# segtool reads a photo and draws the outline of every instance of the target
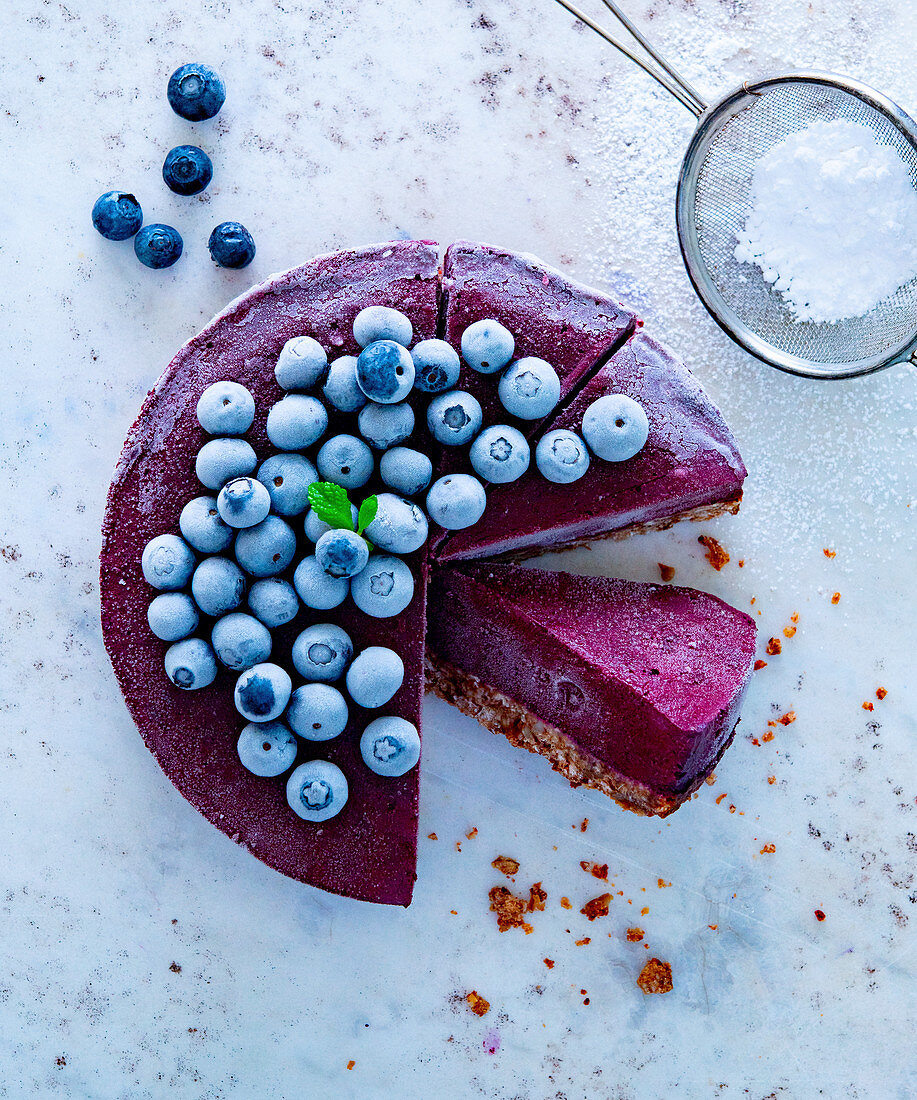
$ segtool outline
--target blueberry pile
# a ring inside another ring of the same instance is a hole
[[[169,645],[164,658],[166,674],[179,689],[198,690],[213,683],[220,665],[237,674],[233,703],[245,723],[236,745],[241,763],[256,776],[280,776],[293,767],[301,742],[321,743],[340,737],[349,722],[349,701],[370,711],[386,707],[401,687],[406,670],[398,652],[373,645],[356,654],[352,638],[333,621],[308,626],[293,641],[290,672],[272,660],[272,631],[293,622],[301,607],[330,612],[349,599],[364,616],[392,619],[406,609],[414,595],[414,576],[404,559],[427,543],[430,519],[450,531],[469,527],[482,517],[486,504],[485,482],[502,485],[519,479],[531,463],[526,435],[508,424],[483,426],[481,405],[470,393],[454,388],[460,374],[460,358],[445,340],[423,340],[411,350],[412,322],[398,310],[374,305],[359,312],[352,328],[361,353],[328,361],[325,349],[309,335],[288,340],[275,363],[275,378],[286,394],[266,412],[266,433],[276,451],[260,463],[245,435],[255,422],[255,401],[244,385],[228,380],[211,384],[197,400],[197,420],[210,437],[195,457],[195,475],[208,492],[188,502],[180,512],[179,531],[153,537],[142,553],[144,579],[159,592],[147,609],[150,630]],[[536,468],[550,481],[566,484],[584,476],[592,454],[613,463],[632,457],[647,442],[648,418],[640,405],[622,394],[593,401],[583,417],[582,436],[564,429],[549,432],[535,445]],[[462,338],[462,356],[474,370],[499,376],[497,390],[507,411],[521,420],[542,419],[556,407],[561,392],[557,372],[544,360],[528,357],[512,361],[514,336],[494,320],[469,325]],[[336,765],[319,758],[297,766],[287,780],[290,807],[303,819],[320,823],[341,811],[348,797],[347,779]],[[382,715],[366,725],[359,743],[366,766],[380,776],[401,776],[418,764],[420,744],[417,728],[398,716]],[[435,440],[448,446],[468,446],[472,473],[450,473],[434,481],[431,457],[405,444],[415,428],[415,412],[407,400],[414,389],[429,396],[425,420]],[[330,409],[356,416],[356,433],[328,434]],[[374,478],[384,489],[353,503]],[[199,636],[203,616],[210,620],[209,639]]]
[[[154,223],[144,226],[142,209],[134,195],[119,191],[110,191],[100,196],[92,210],[93,225],[102,236],[115,242],[134,238],[134,254],[143,265],[154,269],[169,268],[182,256],[183,239],[174,227],[161,223]],[[196,63],[183,65],[172,74],[167,86],[167,97],[174,111],[191,122],[213,118],[225,102],[225,86],[217,73],[206,65]],[[163,180],[173,193],[185,196],[197,195],[210,184],[213,173],[212,161],[203,150],[193,145],[179,145],[168,152],[162,168]],[[249,231],[237,221],[227,221],[217,225],[210,234],[208,248],[214,263],[226,268],[245,268],[255,256],[255,243]]]

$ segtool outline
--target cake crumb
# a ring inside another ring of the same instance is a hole
[[[884,687],[878,687],[875,692],[877,699],[881,701],[885,699],[888,693]]]
[[[705,781],[706,785],[711,786],[715,785],[716,779],[716,772],[712,772],[706,777]]]
[[[835,605],[839,603],[841,598],[841,594],[839,591],[835,591],[831,598],[831,603]]]
[[[826,919],[826,914],[821,910],[817,908],[814,912],[816,918],[820,923]]]
[[[869,711],[874,711],[874,704],[870,701],[867,700],[862,703],[862,709]]]
[[[589,823],[589,818],[585,817],[580,824],[579,828],[581,832],[586,833]]]
[[[744,568],[745,564],[745,559],[739,559],[737,563],[739,568]]]
[[[715,800],[715,804],[718,805],[725,799],[728,797],[728,793],[724,792],[719,795]],[[662,886],[662,880],[659,880],[659,885]]]
[[[502,873],[508,878],[512,878],[519,870],[520,865],[518,861],[510,857],[500,855],[492,861],[491,866]]]
[[[466,999],[470,1007],[472,1012],[478,1016],[485,1016],[490,1009],[490,1004],[486,999],[482,997],[474,990],[467,994]]]
[[[461,846],[461,842],[457,841],[455,843],[455,847],[456,851],[460,853],[462,850]]]
[[[547,898],[547,893],[543,888],[541,882],[537,882],[530,887],[529,898],[526,909],[527,912],[540,911],[544,911]]]
[[[589,873],[594,877],[601,880],[607,881],[608,871],[608,865],[604,864],[600,865],[593,861],[586,861],[584,860],[579,862],[582,870]]]
[[[763,846],[759,854],[774,854],[776,849],[775,848],[775,844],[769,843]]]
[[[791,709],[778,719],[779,723],[785,726],[794,723],[797,716],[794,710]]]
[[[533,928],[523,918],[526,911],[526,901],[515,895],[504,886],[498,886],[491,889],[489,893],[490,903],[490,910],[497,914],[498,929],[501,933],[513,928],[522,928],[528,934]]]
[[[591,941],[591,937],[585,937],[574,942],[576,946],[581,946],[588,945]]]
[[[644,906],[641,910],[641,915],[644,916],[648,914],[650,910],[648,906]]]
[[[599,917],[608,915],[611,898],[611,893],[605,893],[588,901],[580,911],[584,915],[592,922]]]
[[[644,930],[638,927],[629,927],[626,932],[626,941],[633,943],[640,942],[644,937]]]
[[[776,777],[774,776],[770,776],[766,778],[769,785],[772,785],[776,783]]]
[[[708,929],[715,931],[718,929],[718,924],[708,924]]]
[[[773,656],[781,653],[782,649],[782,645],[780,641],[777,637],[771,637],[768,642],[765,650],[767,654]]]
[[[669,565],[660,562],[657,563],[662,581],[667,583],[672,581],[675,575],[675,568]]]
[[[795,626],[788,626],[783,628],[783,633],[786,638],[791,638],[796,635],[797,629]]]
[[[759,671],[767,666],[767,662],[763,660],[759,659],[754,662],[754,671]]]
[[[470,840],[477,836],[478,832],[477,827],[472,827],[472,829],[465,834],[466,838]]]
[[[836,554],[835,550],[827,548],[823,548],[823,553],[826,558],[831,559],[835,558]]]
[[[565,897],[561,897],[560,902],[561,907],[568,910],[572,908],[572,904],[568,898],[564,896]]]
[[[438,840],[438,835],[434,832],[430,832],[432,833],[428,834],[428,839],[433,840]]]
[[[714,570],[719,571],[729,562],[730,558],[728,553],[716,539],[708,535],[703,535],[698,537],[698,542],[705,547],[705,557]]]
[[[545,965],[548,969],[553,969],[555,965],[554,960],[546,957],[543,961]]]
[[[774,737],[774,733],[770,730],[762,734],[761,741],[765,743],[772,741]]]
[[[351,1059],[347,1063],[346,1067],[348,1071],[352,1071],[355,1066],[355,1060]]]
[[[662,888],[671,887],[672,883],[668,882],[661,878],[657,878],[657,887]]]
[[[182,968],[181,965],[174,961],[169,965],[169,970],[177,974],[182,972]]]
[[[662,994],[673,990],[672,972],[670,964],[654,957],[648,960],[642,969],[637,979],[637,984],[645,994]]]

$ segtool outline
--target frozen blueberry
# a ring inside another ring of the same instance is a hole
[[[271,506],[271,498],[267,489],[260,481],[250,477],[241,477],[229,482],[221,489],[217,499],[218,509],[221,517],[228,526],[238,529],[252,527],[262,522],[269,513]]]
[[[515,346],[513,334],[496,320],[483,319],[469,325],[464,331],[461,338],[462,356],[471,368],[483,374],[496,373],[508,364],[514,352]]]
[[[218,74],[210,67],[200,63],[190,63],[177,68],[170,78],[167,87],[167,98],[173,110],[182,117],[190,121],[202,121],[213,117],[219,112],[225,100],[225,86]]]
[[[348,785],[344,773],[335,764],[321,760],[312,760],[297,767],[288,778],[286,789],[287,800],[291,808],[299,817],[311,822],[321,822],[332,818],[341,812],[348,799]]]
[[[196,409],[198,422],[207,433],[217,436],[236,436],[244,434],[251,426],[255,416],[255,405],[253,397],[246,387],[234,381],[219,381],[207,387],[199,398]]]
[[[305,606],[318,610],[328,610],[338,606],[345,600],[350,588],[350,581],[346,578],[332,578],[322,569],[314,555],[305,558],[298,564],[294,573],[293,582],[297,593]]]
[[[625,461],[635,456],[644,446],[648,438],[649,422],[646,413],[640,404],[624,394],[605,395],[591,403],[583,415],[582,433],[589,448],[599,458],[612,462]]]
[[[588,450],[583,440],[573,432],[566,429],[556,429],[545,434],[536,446],[535,459],[538,470],[550,482],[561,484],[568,484],[579,480],[586,472],[590,463]]]
[[[543,360],[535,357],[526,357],[511,364],[499,379],[498,392],[501,402],[509,413],[524,420],[533,420],[545,417],[555,408],[560,398],[560,381],[555,369]]]
[[[221,663],[236,671],[241,671],[266,661],[271,654],[272,642],[269,630],[253,616],[238,611],[219,618],[212,628],[211,641],[213,649]]]
[[[365,539],[355,532],[344,529],[333,529],[323,534],[316,543],[315,556],[319,565],[330,578],[350,578],[357,574],[366,566],[369,556],[369,548]]]
[[[297,394],[289,394],[271,407],[268,413],[266,427],[268,437],[273,445],[283,451],[301,450],[310,447],[324,434],[328,425],[328,416],[327,411],[321,401],[314,397]]]
[[[347,689],[354,702],[363,708],[373,709],[383,706],[391,700],[402,684],[404,676],[404,665],[400,656],[394,651],[385,647],[374,646],[366,649],[355,658],[347,671],[346,678]]]
[[[187,593],[176,592],[166,592],[153,599],[148,608],[147,617],[150,628],[154,635],[164,641],[173,642],[187,637],[195,631],[199,622],[199,615],[193,600]]]
[[[196,559],[194,553],[181,537],[173,534],[164,534],[155,537],[147,543],[142,553],[141,564],[142,571],[147,583],[158,589],[166,591],[175,591],[184,588],[195,569]]]
[[[418,505],[391,493],[379,493],[377,497],[377,509],[375,517],[366,529],[366,536],[377,548],[397,554],[408,554],[420,548],[427,539],[428,531],[427,517]]]
[[[207,557],[198,566],[191,580],[191,592],[198,606],[205,614],[218,617],[236,609],[241,603],[245,593],[246,580],[237,564],[225,557]]]
[[[402,718],[393,716],[377,718],[367,726],[360,739],[360,748],[365,764],[376,774],[388,777],[397,777],[405,774],[418,764],[420,753],[420,738],[416,726]]]
[[[327,368],[327,355],[320,343],[312,337],[305,335],[292,338],[286,342],[279,355],[274,371],[278,385],[285,390],[300,391],[308,390],[314,387]]]
[[[294,619],[299,609],[299,599],[292,584],[288,581],[274,577],[259,580],[253,583],[248,593],[248,606],[254,616],[271,630],[288,623]]]
[[[371,401],[358,414],[358,426],[361,434],[374,448],[384,451],[408,438],[414,429],[415,417],[413,409],[406,402],[385,406]]]
[[[223,268],[242,269],[251,263],[256,253],[255,242],[250,232],[238,221],[226,221],[217,225],[212,231],[208,240],[208,248],[212,261]]]
[[[387,618],[400,614],[412,601],[414,590],[414,581],[410,569],[400,558],[384,554],[372,554],[366,567],[350,581],[351,597],[358,608],[366,614],[375,618]]]
[[[367,398],[358,385],[356,372],[357,360],[355,356],[346,355],[340,357],[330,364],[322,388],[325,399],[335,408],[342,412],[356,412],[365,405]]]
[[[378,340],[366,347],[359,355],[357,365],[357,381],[360,388],[370,400],[383,404],[393,404],[403,401],[413,388],[415,373],[414,363],[409,353],[402,345],[391,340]]]
[[[393,489],[407,496],[415,495],[429,486],[432,476],[432,462],[426,454],[408,447],[394,447],[384,452],[380,459],[379,472],[383,482]]]
[[[430,339],[419,342],[410,352],[415,366],[415,388],[423,392],[434,393],[443,392],[455,386],[459,379],[461,366],[458,354],[445,340]]]
[[[268,515],[263,521],[255,526],[240,531],[235,541],[235,557],[240,566],[253,576],[266,577],[279,574],[292,562],[296,549],[296,536],[288,524],[278,516]]]
[[[304,524],[304,531],[307,538],[314,543],[317,543],[320,537],[326,532],[332,529],[330,525],[320,519],[314,511],[310,508],[305,517]],[[355,529],[358,521],[358,510],[355,505],[351,505],[352,528]]]
[[[209,489],[220,490],[226,483],[234,478],[251,475],[256,468],[257,458],[251,445],[245,439],[221,437],[207,441],[196,456],[196,473],[199,480]]]
[[[345,729],[348,719],[348,710],[346,702],[340,691],[328,684],[313,682],[301,686],[292,692],[285,717],[291,729],[299,736],[308,741],[325,741],[338,737]]]
[[[470,461],[475,471],[482,480],[498,484],[505,484],[517,480],[527,470],[530,463],[530,447],[522,433],[508,425],[495,425],[486,428],[477,436],[470,448]]]
[[[172,192],[185,196],[189,196],[197,194],[205,189],[212,179],[213,169],[211,160],[203,150],[194,145],[181,145],[173,148],[166,156],[162,171],[163,180]]]
[[[141,227],[143,217],[141,207],[134,195],[118,191],[111,191],[100,196],[95,202],[92,212],[92,222],[97,231],[108,240],[123,241],[135,235]]]
[[[427,513],[432,520],[447,530],[457,530],[466,528],[478,522],[484,512],[486,505],[486,496],[484,488],[478,479],[470,475],[458,473],[441,477],[432,485],[427,495],[426,504]]]
[[[463,445],[469,443],[480,430],[482,422],[482,409],[477,399],[468,392],[460,390],[453,390],[438,395],[431,400],[427,413],[427,422],[431,432],[438,442],[448,445]]]
[[[366,484],[372,475],[374,467],[373,455],[366,443],[352,435],[340,434],[326,441],[319,450],[316,460],[317,469],[323,480],[333,482],[347,489],[356,489]]]
[[[260,663],[243,672],[237,680],[234,691],[235,708],[249,721],[258,723],[273,721],[281,715],[286,707],[292,691],[292,682],[287,672],[275,663]]]
[[[298,635],[292,646],[292,661],[298,672],[309,682],[334,682],[341,678],[353,654],[353,646],[350,636],[339,626],[329,623],[312,625]]]
[[[179,517],[179,526],[184,539],[195,549],[205,554],[219,553],[231,546],[235,532],[225,524],[219,514],[216,497],[202,496],[189,501],[184,507]]]
[[[143,265],[153,269],[164,269],[170,267],[181,257],[183,250],[183,241],[181,235],[171,226],[161,223],[152,223],[141,228],[134,238],[134,249],[136,257]]]
[[[172,644],[165,653],[164,662],[166,674],[174,685],[184,690],[196,690],[209,686],[216,677],[217,664],[210,646],[200,638],[189,638]]]
[[[297,755],[298,743],[295,737],[283,723],[275,720],[271,722],[257,723],[250,723],[244,727],[237,741],[237,751],[241,762],[247,770],[260,777],[274,777],[280,775],[291,767]]]
[[[353,324],[353,335],[358,344],[364,348],[375,342],[383,340],[393,341],[406,348],[410,345],[413,335],[412,324],[408,317],[396,309],[382,306],[369,306],[358,312]]]
[[[302,455],[291,453],[284,453],[274,455],[265,460],[258,469],[257,478],[266,488],[270,496],[270,501],[274,511],[281,516],[293,516],[301,514],[308,508],[308,488],[320,478],[314,465]]]

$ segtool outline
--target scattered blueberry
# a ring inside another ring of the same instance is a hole
[[[194,549],[207,554],[219,553],[231,546],[235,532],[225,524],[219,514],[216,497],[202,496],[189,501],[184,507],[179,517],[179,527],[184,538]]]
[[[394,404],[402,401],[407,397],[414,385],[415,373],[414,363],[408,351],[400,344],[392,340],[379,340],[366,346],[357,358],[357,381],[360,388],[370,400],[383,404]]]
[[[330,578],[351,578],[365,568],[369,558],[369,548],[365,539],[355,532],[344,529],[333,529],[320,536],[315,548],[315,557],[320,567]]]
[[[327,531],[332,529],[329,524],[319,518],[317,514],[310,508],[305,517],[304,524],[304,531],[308,539],[314,543],[317,543],[320,537]],[[358,510],[355,505],[351,505],[352,526],[355,530],[358,520]]]
[[[318,563],[316,557],[312,555],[305,558],[298,564],[294,573],[293,582],[299,597],[306,606],[318,610],[328,610],[338,606],[345,600],[350,588],[350,581],[346,578],[336,579],[327,575]]]
[[[410,345],[413,335],[412,324],[408,317],[396,309],[382,306],[369,306],[358,312],[353,324],[353,335],[358,344],[364,348],[375,342],[385,340],[392,341],[406,348]]]
[[[414,582],[410,569],[401,559],[390,555],[374,554],[369,557],[368,565],[350,581],[351,596],[357,607],[366,614],[375,618],[387,618],[397,615],[407,607],[413,598]]]
[[[554,368],[544,360],[534,357],[526,357],[515,362],[503,373],[498,384],[498,393],[501,401],[507,411],[523,420],[533,420],[545,417],[555,408],[560,398],[560,380]]]
[[[308,487],[320,479],[314,464],[301,455],[293,453],[282,453],[273,455],[264,461],[258,469],[257,478],[267,489],[273,509],[280,516],[293,516],[301,514],[308,508]]]
[[[415,366],[415,388],[423,392],[434,393],[443,392],[455,386],[459,379],[461,366],[458,354],[445,340],[430,339],[419,342],[410,352]]]
[[[625,461],[635,456],[645,445],[649,435],[649,422],[645,411],[639,403],[624,394],[605,395],[590,404],[583,416],[582,433],[589,448],[599,458],[612,462]]]
[[[308,741],[326,741],[340,736],[346,727],[348,719],[348,708],[344,697],[339,690],[328,684],[313,682],[301,686],[292,692],[285,717],[291,729],[299,736]]]
[[[318,471],[323,480],[333,482],[347,489],[360,488],[368,482],[373,473],[374,463],[372,452],[365,442],[352,435],[340,434],[326,441],[319,450],[316,460]]]
[[[196,690],[209,686],[216,677],[217,664],[210,646],[200,638],[189,638],[172,644],[165,654],[164,661],[166,674],[174,685],[184,690]]]
[[[367,398],[358,385],[356,372],[357,360],[355,356],[346,355],[340,357],[330,364],[322,388],[325,399],[335,408],[342,412],[356,412],[365,405]]]
[[[195,631],[199,622],[198,611],[191,597],[185,593],[177,592],[166,592],[153,599],[148,608],[147,617],[150,628],[154,635],[163,641],[174,642],[187,637]]]
[[[431,432],[438,442],[448,445],[463,445],[469,443],[480,430],[482,422],[482,409],[477,399],[468,392],[460,390],[453,390],[438,395],[431,400],[427,413],[427,422]]]
[[[263,521],[255,526],[240,531],[235,541],[235,557],[240,566],[255,577],[268,577],[281,573],[292,562],[296,549],[296,536],[288,524],[278,516],[268,515]]]
[[[292,662],[302,677],[309,682],[334,682],[341,678],[353,654],[353,646],[350,636],[339,626],[329,623],[312,625],[297,636],[292,648]]]
[[[195,195],[204,190],[212,180],[213,168],[211,160],[203,150],[194,145],[180,145],[170,150],[165,159],[162,171],[162,177],[169,189],[178,194],[185,196]]]
[[[228,526],[236,529],[252,527],[262,522],[271,510],[271,498],[267,489],[260,481],[250,477],[240,477],[228,482],[220,491],[217,499],[218,509],[221,517]]]
[[[190,121],[200,121],[212,118],[219,112],[225,100],[225,86],[218,74],[210,67],[200,63],[189,63],[178,68],[170,77],[167,88],[167,98],[173,110],[182,117]]]
[[[241,603],[245,593],[246,580],[237,564],[225,557],[208,557],[203,560],[195,571],[191,581],[191,591],[194,599],[201,611],[208,615],[218,617],[236,609]]]
[[[268,413],[266,427],[267,434],[272,444],[280,450],[287,451],[301,450],[311,446],[324,434],[328,425],[328,416],[327,411],[321,401],[314,397],[294,393],[288,395],[272,406]]]
[[[220,662],[235,671],[242,671],[267,660],[271,652],[272,642],[269,630],[253,616],[238,611],[219,618],[212,628],[211,643],[214,651]]]
[[[234,221],[225,221],[214,227],[207,242],[212,261],[223,268],[241,269],[249,265],[254,258],[256,251],[255,242],[250,232],[241,223]]]
[[[247,770],[260,777],[274,777],[280,775],[291,767],[297,755],[298,743],[295,737],[281,721],[276,720],[271,722],[257,723],[250,723],[244,727],[238,739],[237,750],[241,763]]]
[[[221,437],[210,440],[202,446],[196,457],[196,473],[199,480],[209,489],[218,490],[229,481],[235,478],[252,474],[256,468],[257,460],[254,450],[246,440],[228,437]]]
[[[251,426],[255,416],[255,405],[253,397],[246,387],[234,381],[219,381],[207,387],[199,398],[196,409],[198,421],[204,430],[213,436],[236,436],[244,434]]]
[[[248,605],[253,615],[267,627],[273,629],[285,625],[294,619],[299,609],[299,599],[292,584],[288,581],[273,577],[259,580],[253,583],[248,593]]]
[[[394,447],[384,452],[380,459],[379,470],[382,481],[391,488],[407,496],[416,494],[428,487],[432,478],[432,463],[429,457],[421,452],[408,447]]]
[[[165,591],[174,591],[184,588],[194,571],[196,563],[195,555],[182,538],[173,534],[164,534],[155,537],[147,543],[142,553],[141,564],[144,577],[149,584],[158,589]]]
[[[289,339],[282,348],[274,369],[276,381],[284,390],[301,391],[309,390],[314,386],[327,368],[327,355],[320,343],[310,336],[300,336]]]
[[[342,810],[347,801],[349,792],[346,777],[339,767],[327,761],[313,760],[298,766],[289,777],[286,788],[287,799],[291,808],[299,817],[312,822],[321,822],[334,817]]]
[[[413,409],[405,402],[389,405],[383,405],[370,401],[358,414],[358,425],[360,433],[374,448],[384,451],[408,438],[414,429],[415,417]]]
[[[141,227],[143,218],[141,207],[134,195],[118,191],[111,191],[100,196],[95,202],[92,212],[92,222],[97,231],[108,240],[123,241],[135,235]]]
[[[472,369],[484,374],[496,373],[508,364],[514,352],[515,344],[513,335],[500,323],[491,319],[482,319],[468,326],[464,331],[461,338],[462,356]]]
[[[348,692],[355,703],[364,708],[373,709],[383,706],[390,701],[401,686],[404,678],[404,665],[400,656],[390,648],[374,646],[366,649],[355,658],[346,673],[346,684]]]
[[[420,548],[428,537],[428,524],[427,517],[418,505],[391,493],[378,493],[376,515],[366,529],[366,536],[377,548],[397,554],[408,554]]]
[[[441,477],[434,483],[427,494],[426,503],[427,513],[432,520],[447,530],[464,529],[478,522],[483,514],[486,506],[486,496],[484,488],[478,479],[470,475],[458,473]]]
[[[260,663],[243,672],[237,680],[234,691],[235,708],[249,721],[258,723],[273,721],[281,715],[286,707],[292,691],[292,682],[287,672],[278,665],[271,663]]]
[[[136,257],[143,265],[153,269],[164,269],[170,267],[181,257],[183,250],[182,236],[172,227],[162,223],[152,223],[141,228],[134,238],[134,249]]]
[[[530,462],[530,447],[522,433],[508,425],[494,425],[484,429],[476,438],[470,448],[470,461],[475,471],[482,480],[497,484],[511,483],[519,478],[528,469]]]
[[[586,472],[590,463],[589,453],[585,443],[578,435],[566,429],[556,429],[545,434],[536,446],[535,459],[538,470],[550,482],[561,484],[568,484],[579,480]]]
[[[360,739],[360,748],[365,764],[376,774],[387,777],[400,777],[417,765],[420,755],[420,739],[417,727],[403,718],[391,716],[376,719],[367,726]]]

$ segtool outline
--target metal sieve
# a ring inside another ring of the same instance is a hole
[[[883,95],[853,80],[829,74],[807,72],[778,76],[747,83],[709,106],[655,49],[612,0],[602,1],[649,57],[639,56],[567,0],[556,2],[648,73],[699,119],[683,160],[677,186],[676,220],[679,243],[689,278],[712,317],[730,337],[758,358],[786,372],[811,378],[838,379],[866,374],[904,360],[917,366],[917,277],[901,287],[865,315],[827,323],[799,321],[757,266],[735,260],[734,249],[752,207],[751,190],[754,165],[772,146],[817,120],[845,119],[872,128],[879,143],[893,148],[907,167],[913,186],[917,190],[917,125],[900,107]]]

